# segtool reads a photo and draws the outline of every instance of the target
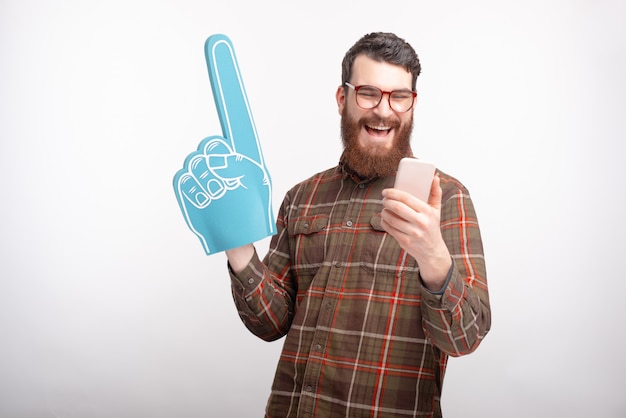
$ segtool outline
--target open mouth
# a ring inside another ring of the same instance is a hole
[[[393,128],[388,126],[378,125],[374,126],[370,125],[365,125],[365,128],[369,135],[376,137],[385,137],[389,135]]]

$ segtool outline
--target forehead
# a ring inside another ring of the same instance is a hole
[[[352,84],[359,85],[372,85],[380,88],[384,90],[390,90],[407,88],[411,90],[412,78],[411,73],[403,67],[385,62],[381,61],[377,61],[363,54],[356,57],[353,64],[351,78]]]

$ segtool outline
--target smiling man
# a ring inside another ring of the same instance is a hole
[[[344,150],[337,165],[294,186],[286,195],[277,218],[277,232],[264,259],[260,260],[252,244],[227,251],[234,300],[244,325],[257,336],[268,341],[286,337],[266,410],[266,417],[440,417],[443,379],[449,357],[473,353],[490,329],[491,320],[485,264],[478,222],[468,190],[456,179],[438,170],[427,203],[393,187],[400,158],[414,156],[410,144],[416,98],[416,81],[421,69],[417,54],[407,42],[391,33],[371,33],[361,38],[345,55],[342,66],[342,84],[336,92]]]

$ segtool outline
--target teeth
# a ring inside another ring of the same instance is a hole
[[[369,126],[370,130],[371,129],[382,131],[385,131],[390,129],[389,127],[383,126]]]

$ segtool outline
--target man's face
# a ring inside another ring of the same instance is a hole
[[[339,86],[336,96],[339,112],[342,116],[341,130],[344,147],[343,161],[360,175],[364,177],[387,176],[394,174],[401,158],[410,154],[410,137],[413,125],[413,109],[403,113],[396,112],[389,106],[388,95],[384,95],[377,107],[370,109],[363,109],[356,104],[355,90],[349,89],[345,95],[344,87]],[[411,89],[412,75],[402,67],[383,62],[379,62],[361,54],[354,61],[350,83],[356,86],[369,85],[377,87],[384,91]]]

